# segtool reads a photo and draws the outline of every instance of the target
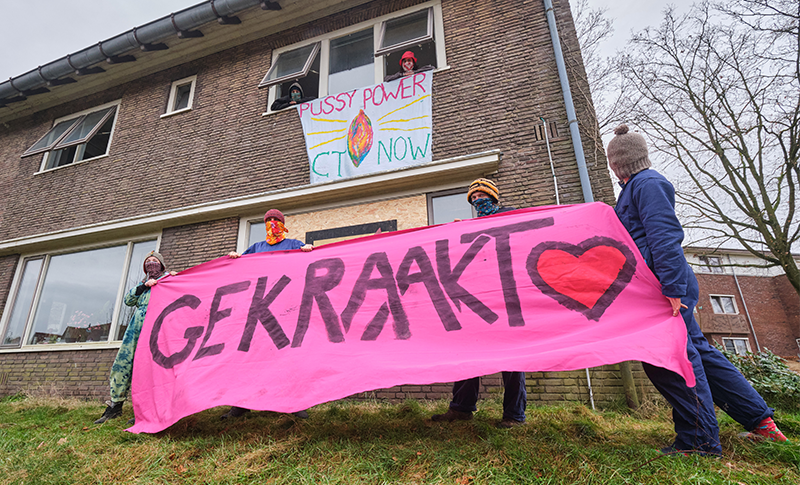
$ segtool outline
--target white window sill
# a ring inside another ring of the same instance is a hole
[[[187,112],[192,110],[192,107],[188,107],[178,110],[174,111],[160,115],[160,118],[165,118],[182,113]]]
[[[34,173],[34,175],[38,175],[55,171],[61,169],[71,167],[85,163],[97,160],[108,157],[107,152],[106,154],[72,163],[61,166],[43,170]]]
[[[118,349],[121,345],[121,341],[113,342],[90,342],[63,344],[52,344],[26,345],[19,348],[0,348],[0,354],[19,353],[42,352],[64,351],[91,350]]]

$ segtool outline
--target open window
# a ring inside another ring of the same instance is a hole
[[[386,76],[400,71],[400,57],[405,50],[413,50],[419,67],[428,66],[439,68],[446,64],[442,25],[442,15],[440,1],[432,0],[424,4],[408,8],[363,22],[307,40],[275,50],[271,67],[259,85],[260,88],[269,87],[268,107],[280,98],[288,95],[291,84],[297,81],[303,89],[303,97],[313,99],[341,93],[383,82]]]
[[[307,76],[320,50],[320,41],[315,43],[293,49],[279,54],[277,58],[259,85],[259,88],[266,87],[290,81],[298,80]]]
[[[112,105],[108,105],[74,115],[65,119],[56,120],[53,127],[21,156],[25,157],[45,152],[41,170],[46,170],[93,158],[107,154],[118,109],[118,102]]]
[[[722,337],[723,345],[726,351],[730,352],[743,356],[750,352],[751,352],[750,346],[748,338],[734,338]]]
[[[721,295],[710,295],[710,299],[714,313],[717,314],[738,314],[738,311],[736,307],[735,299],[733,296]]]

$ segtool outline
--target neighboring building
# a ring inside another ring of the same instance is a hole
[[[556,199],[543,123],[545,119],[561,204],[584,203],[584,193],[543,2],[501,2],[486,0],[276,0],[211,0],[159,19],[0,84],[0,342],[0,396],[41,385],[58,385],[66,394],[101,397],[108,393],[107,376],[130,314],[121,297],[138,279],[144,254],[157,247],[173,270],[183,270],[263,239],[261,219],[265,209],[277,207],[286,213],[290,236],[316,242],[436,223],[471,217],[464,190],[475,177],[491,176],[501,188],[504,204],[519,207],[554,204]],[[432,162],[395,170],[310,185],[309,160],[297,109],[271,111],[268,107],[298,79],[306,96],[318,98],[377,83],[397,69],[401,53],[414,49],[420,65],[432,64]],[[612,186],[588,96],[574,97],[593,199],[614,204]],[[557,0],[554,10],[573,93],[589,93],[567,0]],[[586,399],[584,372],[531,374],[532,400]],[[597,400],[619,399],[621,385],[614,369],[594,369]],[[437,397],[450,395],[448,384],[375,391],[383,397]]]
[[[686,247],[684,251],[696,274],[700,289],[700,298],[696,311],[696,317],[704,334],[709,340],[739,354],[759,351],[765,348],[778,355],[795,361],[800,353],[800,298],[780,268],[757,268],[764,262],[745,250],[733,250]]]

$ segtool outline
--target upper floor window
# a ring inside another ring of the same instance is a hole
[[[722,263],[721,258],[717,256],[712,256],[702,255],[698,257],[700,263],[704,265],[703,268],[706,271],[713,273],[717,273],[721,274],[724,273],[724,268],[722,267]]]
[[[711,295],[710,299],[714,313],[719,314],[738,314],[738,311],[736,307],[735,299],[733,296],[717,295]]]
[[[22,345],[42,345],[121,340],[135,309],[121,303],[126,292],[139,284],[143,276],[142,263],[149,252],[156,249],[156,238],[142,241],[130,241],[110,246],[62,253],[46,254],[24,258],[20,266],[4,317],[0,322],[0,347],[18,347]]]
[[[54,125],[47,133],[22,154],[22,157],[44,153],[40,170],[43,171],[74,163],[91,159],[106,155],[110,144],[118,110],[119,101],[88,110],[63,118],[55,120]]]
[[[162,117],[190,110],[192,109],[196,80],[197,76],[193,76],[178,80],[172,83],[169,96],[166,113]]]
[[[273,110],[290,106],[290,87],[296,83],[300,85],[302,98],[306,101],[331,94],[337,94],[382,82],[385,76],[401,71],[400,60],[404,51],[409,50],[415,54],[418,66],[442,67],[446,64],[443,37],[440,2],[434,1],[387,15],[274,51],[272,65],[258,87],[270,87],[269,105],[285,97],[285,102],[274,103]]]

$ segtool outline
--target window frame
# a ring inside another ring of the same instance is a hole
[[[271,106],[277,97],[277,85],[306,76],[285,76],[279,80],[273,80],[266,84],[266,80],[281,54],[319,42],[320,65],[318,94],[316,99],[320,99],[330,95],[328,81],[330,66],[330,41],[373,27],[373,53],[378,50],[382,28],[387,21],[430,8],[429,22],[432,22],[432,38],[435,42],[436,64],[434,72],[447,69],[441,0],[433,0],[400,10],[296,43],[277,48],[272,51],[272,62],[269,70],[260,84],[258,88],[268,88],[267,110],[261,115],[263,116],[285,110],[272,111]],[[379,62],[378,58],[398,51],[399,47],[389,52],[375,56],[373,81],[370,85],[382,83],[385,75],[383,62]],[[313,63],[314,59],[313,55],[307,59],[307,64]]]
[[[739,313],[738,306],[734,295],[709,294],[709,301],[711,305],[714,314],[723,315],[738,315]],[[714,298],[718,298],[720,299],[725,298],[729,298],[731,301],[734,309],[734,313],[725,312],[724,307],[720,302],[719,306],[723,311],[721,312],[717,312],[714,306]]]
[[[434,40],[434,25],[435,25],[433,8],[428,6],[427,34],[423,36],[407,40],[403,42],[385,47],[380,47],[383,43],[386,32],[387,22],[407,16],[412,15],[425,9],[420,9],[409,13],[388,19],[382,20],[374,55],[377,58],[395,52],[402,50],[415,44]]]
[[[722,337],[722,344],[725,349],[730,352],[727,348],[725,344],[726,341],[734,342],[737,341],[744,341],[745,343],[747,353],[752,353],[750,345],[749,338],[745,337]],[[743,355],[741,354],[737,353],[735,343],[733,352],[737,355]]]
[[[710,273],[715,274],[724,274],[725,271],[722,265],[722,256],[699,255],[698,259],[703,266],[704,270]]]
[[[295,44],[295,48],[281,50],[273,60],[271,66],[258,86],[259,88],[272,87],[290,80],[302,78],[307,76],[316,56],[320,53],[321,47],[321,41],[317,41],[312,43],[306,43],[302,45]],[[269,80],[270,74],[279,66],[280,55],[302,49],[313,44],[312,49],[307,57],[302,69],[286,75]]]
[[[195,95],[197,75],[193,75],[172,82],[165,113],[160,116],[162,118],[168,117],[177,114],[193,110],[193,100]],[[187,85],[185,84],[190,84],[190,89],[188,103],[185,108],[178,109],[174,109],[178,90],[178,88]]]
[[[426,193],[427,214],[428,218],[428,225],[434,225],[434,214],[433,199],[439,197],[463,194],[465,198],[468,191],[468,187],[458,187],[444,190]],[[473,219],[477,217],[477,212],[474,207],[470,204],[471,213]],[[450,223],[454,221],[446,221]]]
[[[7,351],[32,351],[65,350],[90,347],[118,347],[121,341],[115,338],[121,323],[119,317],[123,302],[127,275],[132,263],[131,259],[135,244],[147,241],[155,241],[156,252],[160,247],[162,234],[150,233],[135,237],[109,241],[98,244],[77,246],[48,252],[46,251],[21,255],[16,266],[15,271],[6,305],[0,318],[0,353]],[[62,255],[108,248],[126,245],[125,263],[120,269],[120,279],[118,287],[107,339],[102,341],[61,343],[47,345],[27,343],[33,331],[34,322],[42,294],[44,285],[52,257]],[[19,345],[11,345],[3,344],[13,310],[16,305],[16,301],[24,273],[25,263],[38,259],[43,259],[42,266],[39,271],[34,292],[25,322]]]
[[[29,148],[21,157],[25,157],[44,152],[42,158],[39,169],[37,173],[47,172],[108,156],[113,141],[114,133],[117,124],[121,99],[114,101],[62,117],[54,120],[51,129],[34,144],[31,148],[44,139],[58,124],[75,119],[74,123],[56,140],[48,146],[33,151]],[[84,152],[77,149],[71,162],[57,167],[46,168],[50,158],[55,151],[76,146],[84,145],[90,141],[108,120],[110,116],[113,120],[109,135],[109,139],[104,153],[84,160],[75,160],[79,154]],[[78,143],[72,142],[64,145],[60,144],[82,121],[87,115],[114,107],[99,121],[91,132]]]

